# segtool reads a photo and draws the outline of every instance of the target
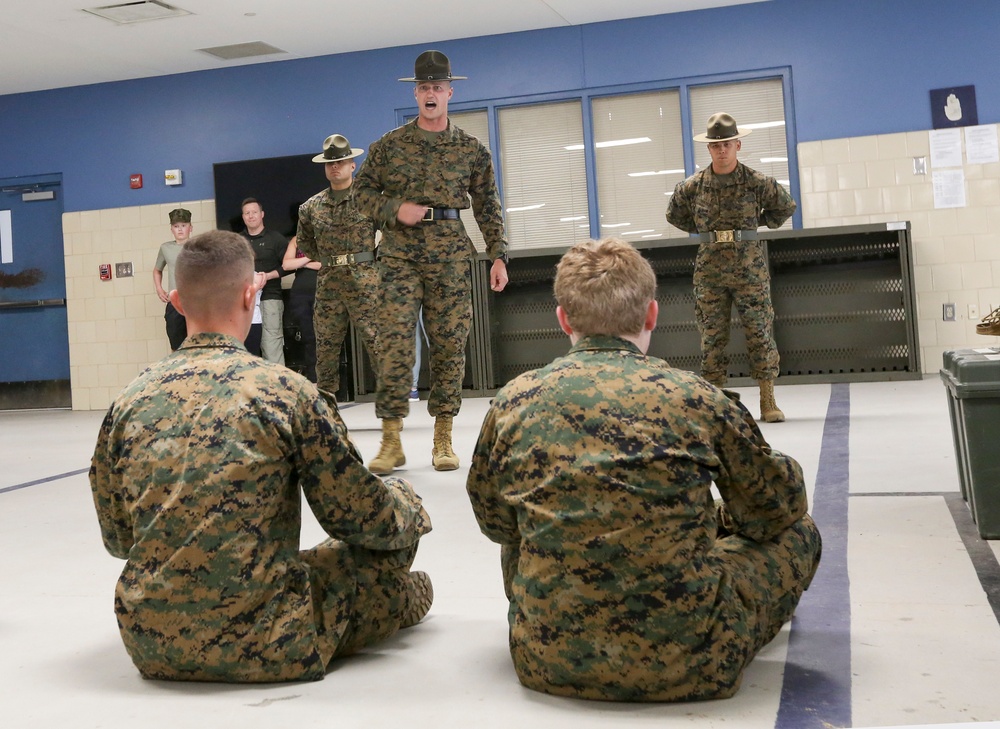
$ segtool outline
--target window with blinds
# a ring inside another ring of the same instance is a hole
[[[489,118],[486,110],[476,110],[463,112],[449,112],[449,118],[452,124],[460,128],[478,139],[489,149],[490,145],[489,126]],[[461,218],[468,234],[478,252],[485,252],[487,248],[475,218],[471,207],[461,211]]]
[[[618,236],[637,244],[650,239],[682,238],[688,235],[665,222],[665,211],[676,183],[712,162],[706,144],[692,142],[693,135],[703,133],[708,117],[723,110],[734,116],[740,128],[753,131],[743,139],[739,160],[790,188],[790,182],[783,77],[765,78],[707,84],[677,83],[671,88],[590,97],[586,94],[564,100],[448,113],[452,123],[476,137],[496,152],[493,165],[502,179],[503,200],[510,249],[565,247],[589,239],[593,221],[598,223],[601,237]],[[591,210],[588,198],[588,170],[585,144],[592,144],[597,211]],[[485,244],[470,208],[461,216],[478,252],[485,252]],[[584,140],[584,104],[591,114],[592,139]],[[684,128],[681,100],[687,96],[691,128]],[[500,140],[490,140],[491,113],[495,113]],[[685,150],[693,154],[695,169],[685,169]],[[792,228],[791,218],[783,227]]]
[[[679,90],[653,92],[595,98],[592,103],[593,127],[601,237],[616,236],[637,244],[644,240],[671,237],[687,237],[686,233],[668,224],[665,218],[665,210],[674,186],[685,178],[684,149]]]
[[[783,87],[781,79],[775,78],[734,83],[694,86],[690,90],[690,104],[693,133],[704,133],[710,116],[715,113],[726,112],[734,117],[740,131],[751,130],[751,134],[741,140],[742,145],[738,157],[740,162],[766,175],[776,178],[786,189],[790,189],[786,127],[785,122]],[[695,144],[695,165],[700,169],[712,164],[706,144]],[[781,227],[792,228],[791,218]]]
[[[498,111],[499,139],[507,229],[511,250],[547,247],[567,247],[590,238],[590,214],[588,201],[581,100],[503,108]]]

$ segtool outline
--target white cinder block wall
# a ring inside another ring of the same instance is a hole
[[[102,410],[108,407],[116,394],[150,363],[169,353],[163,317],[165,306],[156,295],[152,275],[160,244],[172,239],[168,215],[170,210],[181,207],[191,210],[194,234],[216,228],[214,200],[67,213],[63,215],[64,254],[65,258],[72,406],[74,410]],[[114,274],[115,263],[132,262],[134,274],[131,278],[113,277],[111,281],[100,281],[99,265],[110,262]]]
[[[935,373],[940,369],[943,351],[956,348],[998,346],[1000,339],[975,334],[975,324],[993,308],[1000,305],[1000,163],[964,164],[967,207],[935,209],[929,132],[924,131],[803,143],[797,145],[803,226],[808,228],[890,222],[910,220],[911,226],[921,364],[924,373]],[[942,304],[956,303],[957,321],[942,321]],[[914,175],[914,157],[927,157],[927,175]],[[970,304],[975,315],[970,318]]]

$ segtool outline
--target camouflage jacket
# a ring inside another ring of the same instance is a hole
[[[466,488],[483,534],[501,545],[504,581],[510,603],[510,644],[516,670],[525,686],[552,693],[608,700],[676,700],[698,693],[699,671],[707,663],[705,637],[721,603],[733,599],[732,586],[712,553],[719,518],[733,531],[756,541],[768,540],[802,517],[807,507],[802,471],[797,462],[769,447],[744,407],[698,377],[640,352],[633,344],[614,337],[585,337],[549,366],[520,375],[498,392],[485,419],[472,459]],[[725,503],[717,512],[710,489],[714,481]]]
[[[310,259],[322,262],[334,256],[375,250],[375,221],[359,212],[351,193],[338,195],[328,187],[299,206],[296,246]],[[340,277],[350,273],[349,268],[329,266],[327,261],[317,273],[317,294],[321,299],[337,295]]]
[[[397,210],[404,201],[435,207],[466,209],[471,205],[491,259],[507,253],[507,242],[502,211],[490,151],[479,140],[449,122],[447,128],[432,145],[424,139],[414,120],[386,134],[371,146],[354,183],[355,195],[359,209],[374,219],[383,230],[380,255],[422,262],[469,260],[476,252],[461,220],[440,220],[411,227],[400,225],[396,219]]]
[[[399,549],[414,544],[430,527],[429,518],[409,485],[400,479],[380,480],[364,467],[336,413],[336,404],[326,401],[309,381],[288,369],[249,354],[240,342],[217,333],[188,336],[183,347],[146,370],[121,392],[103,420],[91,465],[90,481],[105,547],[113,555],[127,560],[115,591],[115,610],[127,650],[144,677],[239,682],[320,679],[346,627],[356,588],[354,574],[323,575],[322,585],[298,557],[302,492],[321,526],[336,539],[373,550]]]
[[[778,228],[795,212],[796,204],[788,192],[775,178],[764,175],[738,162],[736,169],[728,176],[721,178],[714,173],[710,165],[676,185],[666,213],[667,221],[676,227],[690,233],[724,230],[756,230],[762,224],[770,228]]]

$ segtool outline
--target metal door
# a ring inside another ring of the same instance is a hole
[[[0,409],[44,407],[69,407],[71,403],[69,383],[70,375],[62,216],[61,174],[0,179],[0,344]]]

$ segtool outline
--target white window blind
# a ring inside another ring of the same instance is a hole
[[[449,118],[453,125],[458,127],[480,140],[486,147],[490,148],[489,127],[489,118],[486,110],[476,110],[464,112],[449,112]],[[475,247],[478,252],[485,252],[486,248],[485,242],[475,219],[471,207],[461,211],[462,221]]]
[[[579,99],[566,102],[549,103],[499,109],[498,117],[505,211],[511,250],[546,247],[566,247],[590,238],[585,159],[583,146],[582,103]]]
[[[636,244],[644,240],[671,237],[687,237],[686,233],[666,223],[665,211],[674,186],[685,178],[683,136],[680,108],[680,96],[677,89],[597,98],[592,104],[598,198],[600,214],[601,237],[616,236]]]
[[[675,185],[685,177],[683,149],[693,135],[703,133],[709,116],[722,110],[734,115],[740,128],[754,131],[741,142],[740,161],[790,187],[782,79],[771,78],[596,97],[590,102],[595,162],[594,170],[601,237],[614,235],[636,243],[659,238],[683,238],[687,234],[666,223],[664,214]],[[494,166],[502,176],[503,200],[510,248],[565,248],[590,237],[592,212],[587,199],[587,173],[583,134],[583,99],[500,107],[496,112],[500,138]],[[450,113],[452,122],[490,146],[490,113],[486,109]],[[486,251],[484,242],[470,208],[461,216],[478,252]],[[711,163],[706,144],[693,143],[696,170]],[[681,93],[689,96],[692,129],[683,129],[680,112]]]
[[[764,79],[752,81],[692,87],[690,93],[691,119],[695,134],[705,133],[708,118],[715,113],[724,111],[734,117],[740,130],[752,130],[752,134],[742,139],[739,161],[762,173],[776,178],[786,189],[790,189],[790,181],[782,81],[778,79]],[[699,169],[712,163],[705,143],[695,143],[695,162]],[[792,228],[791,218],[781,227]]]

